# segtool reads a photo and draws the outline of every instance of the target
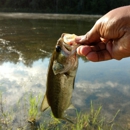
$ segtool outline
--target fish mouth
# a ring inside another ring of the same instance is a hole
[[[67,52],[69,55],[73,55],[75,52],[76,54],[76,51],[77,49],[80,45],[75,42],[74,40],[76,36],[75,34],[64,34],[66,33],[62,34],[63,41],[64,49],[63,50]]]
[[[74,55],[72,54],[76,53],[78,47],[79,47],[78,43],[77,45],[69,45],[63,42],[63,46],[64,44],[63,49],[68,55]]]

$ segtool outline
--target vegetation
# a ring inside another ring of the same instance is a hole
[[[13,119],[13,114],[11,109],[10,112],[4,110],[4,106],[5,104],[4,100],[2,96],[2,92],[0,92],[0,130],[3,130],[3,128],[7,128],[5,129],[10,130],[12,129],[12,124],[11,126]]]
[[[78,112],[76,109],[76,117],[73,117],[74,124],[68,123],[70,122],[60,121],[53,117],[52,113],[50,113],[50,115],[47,120],[42,120],[43,116],[39,109],[41,94],[40,94],[36,97],[32,94],[28,97],[29,96],[25,96],[23,100],[27,103],[27,99],[25,98],[29,98],[28,104],[28,108],[27,110],[24,102],[24,105],[24,106],[22,110],[26,116],[26,119],[20,121],[20,123],[16,125],[16,124],[14,125],[16,117],[15,119],[15,117],[17,112],[16,111],[8,112],[4,111],[4,109],[3,109],[6,104],[3,101],[2,97],[2,93],[0,93],[0,130],[6,129],[7,130],[11,130],[15,129],[20,130],[24,130],[28,129],[29,130],[61,130],[59,129],[66,130],[108,130],[115,130],[115,128],[118,130],[129,130],[126,128],[121,128],[121,126],[116,124],[115,122],[115,118],[116,118],[119,112],[118,110],[117,112],[111,121],[108,121],[106,117],[103,116],[101,112],[102,108],[100,105],[96,110],[93,105],[91,101],[91,104],[90,111],[86,113],[84,113]],[[19,108],[21,108],[21,106],[22,100],[19,100],[18,103],[17,107],[20,106]],[[26,112],[25,112],[26,110],[28,114],[25,114]],[[22,117],[19,117],[19,121],[21,118]],[[48,121],[49,117],[51,119]],[[26,123],[21,123],[24,121]]]
[[[0,3],[0,10],[3,11],[13,11],[18,12],[16,11],[34,12],[38,12],[55,13],[70,13],[87,14],[103,14],[114,8],[121,6],[128,5],[130,4],[130,1],[128,0],[93,0],[89,1],[85,0],[50,0],[17,0],[19,1],[13,0],[1,0]]]
[[[41,94],[40,96],[39,94],[36,101],[36,97],[34,97],[31,93],[30,98],[29,103],[30,101],[29,105],[29,108],[28,115],[29,113],[28,118],[29,116],[28,122],[32,123],[36,122],[34,121],[39,117],[38,113],[39,115],[39,108],[38,107],[40,103],[41,98]]]

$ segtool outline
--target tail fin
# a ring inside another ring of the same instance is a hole
[[[74,124],[74,122],[67,118],[64,117],[62,118],[61,119],[73,124]]]

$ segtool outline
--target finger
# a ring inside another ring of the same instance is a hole
[[[94,51],[96,52],[93,51],[87,54],[86,57],[88,60],[95,62],[104,61],[112,59],[111,55],[110,54],[107,50],[103,50],[101,51],[97,51],[99,52]]]
[[[125,34],[121,39],[117,40],[113,40],[113,41],[108,43],[107,46],[108,51],[111,53],[113,59],[120,60],[123,58],[130,57],[130,53],[129,49],[130,51],[130,46],[129,42],[130,36],[127,40],[127,37],[125,37]]]
[[[90,45],[92,43],[97,43],[101,41],[99,32],[97,32],[99,31],[95,29],[97,29],[96,26],[96,24],[86,35],[86,39]]]
[[[99,43],[91,45],[92,51],[98,51],[106,49],[106,43],[100,42]]]
[[[89,60],[95,62],[108,60],[112,59],[112,57],[109,52],[110,51],[106,50],[106,47],[104,43],[98,43],[98,45],[94,46],[89,46],[87,45],[78,47],[77,49],[77,53],[80,55],[84,56]]]
[[[91,47],[86,45],[84,46],[82,46],[82,45],[77,48],[77,52],[79,55],[86,56],[90,51],[91,53],[92,49]]]
[[[79,44],[87,44],[88,43],[87,40],[86,35],[80,35],[82,36],[78,36],[75,38],[75,42]]]
[[[97,51],[95,52],[102,50],[104,50],[106,48],[106,44],[102,43],[98,43],[95,45],[90,46],[88,45],[82,45],[77,48],[77,52],[79,55],[86,56],[89,52],[93,51]]]

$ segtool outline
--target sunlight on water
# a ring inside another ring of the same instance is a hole
[[[32,66],[33,67],[27,67],[22,63],[14,64],[9,62],[5,63],[3,63],[0,67],[0,80],[1,86],[0,90],[3,92],[3,96],[7,99],[7,105],[14,105],[22,96],[25,92],[37,92],[37,93],[42,91],[44,94],[45,90],[46,79],[47,73],[48,59],[45,59],[43,63],[42,60],[40,60],[36,61]]]

